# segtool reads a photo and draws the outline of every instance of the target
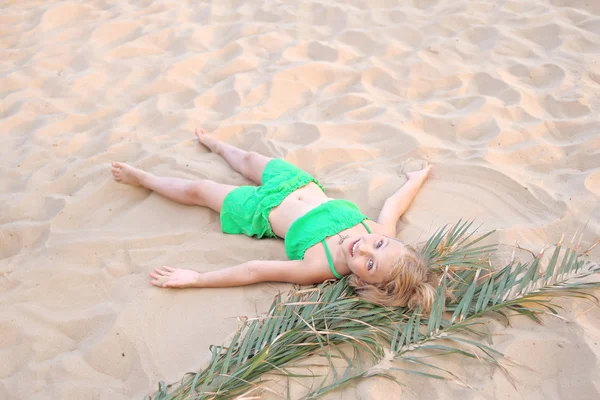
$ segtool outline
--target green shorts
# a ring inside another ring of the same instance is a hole
[[[279,205],[289,194],[313,181],[320,186],[317,180],[309,174],[295,166],[281,159],[273,159],[266,164],[262,177],[262,186],[242,186],[231,191],[224,199],[220,215],[222,231],[228,234],[243,234],[259,238],[266,237],[276,237],[268,220],[268,216],[271,210]]]

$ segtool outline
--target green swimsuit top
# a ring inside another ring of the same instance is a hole
[[[371,232],[364,220],[368,219],[360,210],[356,205],[346,200],[338,199],[334,199],[322,204],[311,210],[301,217],[292,223],[284,239],[285,243],[286,253],[290,260],[303,260],[306,250],[320,241],[324,246],[331,271],[336,278],[340,279],[342,276],[335,271],[332,258],[328,247],[325,241],[326,238],[361,223],[370,234]]]

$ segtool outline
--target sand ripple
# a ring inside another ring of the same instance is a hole
[[[319,2],[169,2],[149,0],[130,2],[6,1],[0,11],[0,310],[0,398],[122,399],[141,398],[161,380],[175,381],[208,359],[208,344],[219,343],[236,328],[235,317],[265,311],[276,289],[288,289],[286,285],[260,285],[232,290],[168,292],[149,287],[146,273],[163,264],[209,271],[252,259],[285,257],[282,243],[221,235],[218,215],[207,210],[173,204],[147,191],[117,185],[108,174],[111,160],[127,161],[160,174],[192,179],[211,178],[231,184],[248,184],[215,155],[200,147],[190,134],[195,126],[203,126],[234,145],[293,161],[321,179],[329,194],[353,199],[374,219],[386,197],[404,183],[403,164],[408,158],[425,159],[436,165],[429,182],[402,220],[400,238],[412,242],[442,224],[470,217],[497,231],[497,240],[538,247],[586,224],[584,240],[590,242],[600,233],[600,2],[592,0],[520,0],[494,1],[446,0]],[[568,304],[569,316],[576,323],[539,328],[518,321],[497,344],[513,358],[537,371],[518,370],[520,398],[567,398],[566,387],[586,398],[598,398],[599,310]],[[459,365],[476,391],[404,377],[420,398],[504,398],[516,394],[500,374],[482,376],[480,366]],[[374,387],[360,387],[343,398],[382,398]]]

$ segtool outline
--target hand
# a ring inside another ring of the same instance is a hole
[[[199,280],[201,274],[195,271],[184,269],[175,269],[164,265],[162,268],[155,268],[154,271],[149,274],[153,279],[150,283],[155,286],[163,288],[182,288],[197,287]]]
[[[409,180],[410,181],[414,180],[418,182],[423,183],[427,178],[429,174],[429,173],[433,167],[432,165],[427,165],[422,169],[417,171],[407,172],[406,174]]]

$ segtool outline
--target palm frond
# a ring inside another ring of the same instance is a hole
[[[490,268],[488,259],[488,255],[497,249],[497,246],[492,244],[475,247],[475,245],[479,243],[494,233],[496,231],[491,231],[475,238],[474,235],[476,230],[469,232],[474,221],[462,221],[462,220],[450,227],[447,225],[437,230],[430,239],[426,242],[421,251],[422,253],[431,264],[443,266],[470,268],[474,269],[481,268],[485,269]]]
[[[331,371],[316,388],[309,391],[307,398],[314,398],[370,376],[379,375],[402,384],[397,378],[380,368],[362,369],[361,352],[369,356],[373,365],[382,360],[388,352],[396,362],[407,364],[407,368],[393,365],[392,370],[451,381],[469,386],[449,370],[435,365],[434,360],[442,356],[453,356],[484,361],[498,368],[514,383],[506,365],[512,363],[491,346],[490,332],[486,331],[485,318],[502,317],[508,322],[513,315],[523,315],[541,324],[543,315],[559,315],[560,307],[554,302],[558,296],[597,301],[596,297],[589,290],[600,286],[600,264],[582,260],[573,241],[565,246],[560,240],[546,263],[544,254],[551,248],[545,248],[526,262],[513,261],[501,268],[491,269],[490,257],[496,246],[480,244],[492,231],[477,237],[471,229],[473,222],[460,222],[437,230],[423,247],[422,252],[434,268],[444,267],[430,315],[424,315],[418,310],[385,307],[363,301],[356,297],[344,278],[334,283],[326,282],[313,288],[293,291],[285,296],[277,295],[265,317],[243,321],[227,346],[211,346],[211,359],[206,369],[185,375],[178,385],[159,384],[159,389],[153,398],[157,400],[230,398],[259,390],[263,385],[261,378],[267,373],[283,374],[296,380],[301,375],[291,373],[288,368],[312,355],[322,354]],[[335,360],[346,361],[346,369],[338,374]],[[350,346],[354,353],[351,358],[340,346]],[[446,291],[451,291],[454,297],[446,297]]]

